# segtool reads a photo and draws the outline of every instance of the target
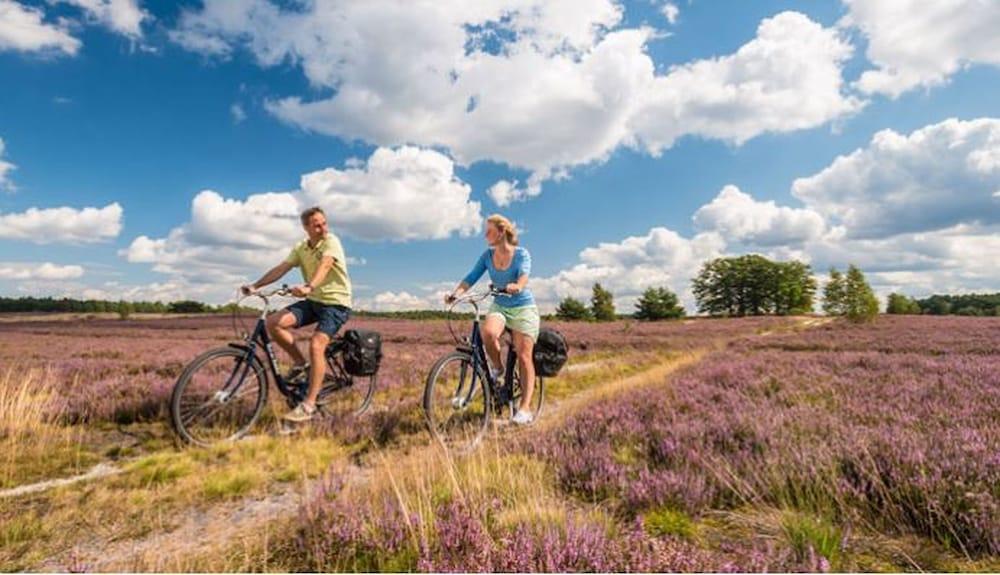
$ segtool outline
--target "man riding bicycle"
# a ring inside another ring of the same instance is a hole
[[[331,339],[349,318],[351,302],[351,285],[347,270],[343,247],[338,237],[329,231],[325,214],[320,207],[313,207],[302,212],[300,219],[307,236],[293,247],[285,260],[268,271],[256,282],[240,287],[243,293],[248,296],[262,287],[278,280],[294,267],[300,267],[305,284],[291,288],[292,295],[304,299],[268,316],[266,324],[269,334],[291,357],[294,363],[285,379],[292,381],[301,381],[308,375],[309,387],[306,399],[283,417],[288,421],[301,422],[311,419],[316,414],[316,400],[321,388],[325,372],[324,352]],[[317,323],[316,331],[311,335],[309,362],[295,344],[291,329]]]

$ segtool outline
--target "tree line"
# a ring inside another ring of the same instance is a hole
[[[986,294],[935,295],[922,299],[917,299],[898,293],[893,293],[888,296],[886,313],[891,314],[963,315],[968,316],[1000,316],[1000,293]]]
[[[692,290],[699,313],[719,317],[735,317],[765,315],[789,315],[813,312],[818,286],[809,265],[795,260],[786,262],[772,261],[760,255],[717,258],[706,262],[692,281]],[[215,306],[192,300],[183,300],[171,302],[83,300],[68,298],[0,297],[0,312],[116,313],[124,319],[134,313],[228,313],[234,311],[234,304]],[[827,315],[842,316],[855,321],[864,321],[874,318],[879,312],[878,301],[860,269],[850,264],[845,272],[832,268],[822,291],[821,307]],[[888,296],[886,313],[943,315],[1000,316],[1000,294],[933,295],[921,300],[894,293]],[[599,283],[595,283],[588,303],[569,296],[560,302],[555,313],[556,318],[573,321],[611,321],[622,317],[616,312],[613,294]],[[630,318],[652,321],[685,317],[686,312],[677,295],[666,287],[650,287],[643,291]],[[447,311],[423,310],[397,312],[376,312],[357,310],[356,315],[405,319],[440,319],[448,316]]]
[[[185,300],[169,302],[135,301],[112,301],[92,299],[83,300],[70,298],[47,298],[26,297],[16,298],[0,297],[0,312],[50,312],[73,313],[115,313],[128,315],[132,313],[211,313],[231,311],[231,305],[215,306],[192,300]]]
[[[811,313],[814,309],[818,286],[810,266],[800,261],[776,262],[759,255],[717,258],[705,263],[696,277],[692,279],[692,290],[699,313],[717,317],[733,317]],[[879,314],[879,302],[861,270],[852,264],[844,271],[832,268],[822,290],[820,306],[827,315],[844,317],[853,321],[869,321]],[[914,313],[980,315],[1000,315],[1000,294],[949,296],[936,295],[922,300],[915,300],[896,293],[889,296],[887,313]],[[566,320],[610,321],[617,318],[613,303],[613,294],[598,283],[594,285],[589,307],[583,302],[569,296],[561,301],[556,311],[556,317]],[[656,320],[683,317],[685,312],[676,295],[665,287],[652,287],[643,292],[631,317],[643,320]]]

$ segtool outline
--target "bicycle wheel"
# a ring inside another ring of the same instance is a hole
[[[377,380],[377,373],[370,376],[353,376],[347,373],[339,357],[334,355],[327,355],[327,370],[322,387],[318,395],[316,405],[327,415],[335,417],[358,416],[364,413],[369,408],[375,391]]]
[[[267,399],[267,378],[264,370],[257,358],[240,349],[226,347],[206,352],[191,362],[176,383],[171,397],[170,410],[173,427],[182,440],[188,443],[205,446],[222,441],[238,439],[247,433],[262,413]]]
[[[424,392],[423,405],[426,419],[431,432],[448,446],[466,445],[472,447],[478,444],[488,426],[491,414],[491,396],[481,368],[474,370],[470,354],[458,351],[446,355],[439,359],[430,371]]]
[[[541,415],[544,403],[544,379],[536,376],[530,404],[530,409],[533,415],[533,422],[538,420]],[[523,393],[520,380],[519,370],[515,368],[513,375],[513,383],[512,400],[510,406],[511,418],[520,404]]]

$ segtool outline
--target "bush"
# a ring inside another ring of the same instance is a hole
[[[591,313],[584,303],[571,297],[568,297],[561,301],[556,310],[556,315],[559,319],[572,321],[585,320],[593,319]]]

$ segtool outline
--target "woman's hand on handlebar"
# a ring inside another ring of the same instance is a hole
[[[507,294],[512,295],[516,295],[522,291],[521,286],[516,283],[510,283],[502,290]]]

